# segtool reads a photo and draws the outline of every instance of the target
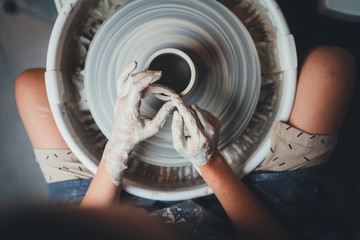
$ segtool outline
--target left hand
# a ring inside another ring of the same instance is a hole
[[[171,101],[164,104],[152,120],[140,115],[139,111],[141,104],[141,99],[151,93],[162,93],[166,95],[172,95],[176,93],[173,90],[156,84],[150,85],[161,78],[161,71],[150,71],[148,70],[132,74],[137,67],[137,63],[133,62],[123,71],[117,81],[117,98],[114,110],[114,123],[112,133],[104,151],[103,157],[107,162],[107,170],[110,174],[114,183],[117,185],[121,182],[122,176],[122,171],[127,168],[127,163],[131,152],[136,144],[152,136],[158,132],[165,122],[169,114],[174,107]]]

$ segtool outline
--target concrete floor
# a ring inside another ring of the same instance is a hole
[[[45,67],[47,47],[53,24],[56,19],[57,13],[54,2],[49,0],[17,0],[18,8],[16,12],[12,14],[6,13],[3,8],[1,0],[0,17],[0,79],[1,83],[0,94],[0,152],[2,157],[0,161],[0,205],[10,204],[26,204],[30,202],[45,202],[47,198],[46,184],[42,177],[39,167],[35,161],[35,157],[29,140],[17,111],[14,94],[15,82],[16,77],[25,69],[37,67]]]
[[[15,78],[25,69],[36,67],[45,67],[47,47],[51,31],[57,15],[56,7],[52,0],[15,0],[19,7],[15,14],[6,14],[1,6],[0,11],[0,79],[1,83],[0,94],[0,152],[2,157],[0,161],[0,205],[13,204],[26,204],[30,202],[45,202],[47,193],[45,182],[42,177],[40,170],[35,160],[31,145],[17,111],[14,95]],[[360,70],[360,49],[359,45],[360,39],[359,30],[360,24],[350,23],[319,16],[316,11],[316,1],[312,0],[291,1],[283,0],[278,0],[288,22],[299,52],[304,51],[319,44],[330,44],[344,47],[354,54],[357,60],[357,69]],[[359,189],[353,193],[359,197],[360,189],[360,178],[358,172],[360,165],[357,155],[358,142],[354,141],[360,133],[358,125],[360,121],[358,111],[360,91],[358,76],[353,99],[340,136],[340,140],[334,156],[342,161],[344,170],[348,172],[349,182],[354,183],[349,187]]]

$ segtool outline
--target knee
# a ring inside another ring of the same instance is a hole
[[[320,80],[333,81],[332,83],[337,84],[347,84],[350,88],[354,87],[355,81],[355,60],[352,54],[348,51],[343,48],[333,46],[325,45],[316,47],[309,51],[306,58],[305,57],[304,67],[307,65],[313,74],[317,75],[318,74],[323,77],[316,78]]]
[[[38,69],[30,69],[26,70],[19,75],[16,80],[15,85],[15,96],[17,103],[21,102],[22,100],[27,99],[27,96],[31,96],[39,90],[45,87],[45,79],[44,75],[45,73],[45,69],[41,68],[36,68]]]
[[[39,68],[35,68],[37,69],[30,69],[26,70],[19,75],[16,80],[15,87],[15,91],[22,91],[27,90],[30,88],[34,88],[41,84],[44,84],[44,79],[45,69]]]
[[[343,48],[329,45],[323,45],[314,48],[310,51],[310,55],[315,57],[322,58],[325,60],[333,60],[337,63],[341,63],[340,64],[344,63],[349,66],[353,66],[355,63],[354,57],[353,56],[350,52]]]
[[[309,52],[308,56],[310,61],[315,64],[322,68],[326,68],[325,67],[333,72],[337,71],[342,73],[346,72],[346,73],[354,75],[355,73],[355,60],[353,56],[350,52],[343,48],[334,46],[326,45],[322,45],[324,46],[319,46],[314,48]]]

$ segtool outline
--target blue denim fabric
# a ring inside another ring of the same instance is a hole
[[[75,206],[80,204],[86,193],[91,183],[92,179],[81,179],[77,180],[66,181],[51,183],[47,184],[48,192],[48,201],[49,205],[56,207],[62,207]],[[121,201],[130,203],[135,206],[144,208],[148,208],[152,206],[159,206],[163,207],[168,206],[177,202],[161,202],[154,200],[146,199],[135,196],[123,191],[121,193]]]
[[[288,231],[294,239],[353,239],[357,227],[347,214],[353,210],[348,195],[346,184],[343,180],[344,178],[339,169],[330,164],[324,164],[317,166],[293,171],[283,172],[254,172],[246,176],[243,181],[248,187],[257,197],[278,219]],[[60,207],[79,204],[83,198],[91,182],[91,178],[86,180],[75,180],[48,184],[49,196],[49,203],[54,206]],[[195,206],[195,204],[186,204],[183,202],[165,202],[143,199],[124,192],[121,192],[121,199],[136,206],[145,208],[148,210],[161,212],[162,210],[176,206],[180,207],[186,212],[191,213],[193,209],[185,209],[184,204],[190,206]],[[211,196],[194,199],[193,201],[213,213],[206,216],[208,222],[212,222],[220,221],[218,217],[223,220],[228,222],[223,209],[215,197]],[[219,232],[224,236],[227,234]],[[192,217],[190,215],[182,217]],[[209,219],[212,215],[214,219]]]
[[[356,211],[352,203],[344,176],[340,169],[335,165],[330,162],[325,164],[308,168],[285,172],[254,172],[244,178],[243,181],[248,187],[267,208],[272,212],[291,234],[294,239],[352,239],[356,230],[355,222],[351,218],[350,212]]]
[[[62,207],[74,205],[79,205],[85,195],[92,180],[93,179],[82,179],[80,180],[76,180],[66,181],[51,183],[47,184],[48,192],[48,201],[50,205],[58,207]]]

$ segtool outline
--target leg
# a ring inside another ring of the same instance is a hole
[[[338,133],[349,104],[354,86],[355,70],[354,60],[351,54],[340,48],[328,46],[321,46],[310,51],[305,58],[299,75],[298,84],[293,108],[289,118],[289,125],[296,127],[290,130],[282,123],[275,124],[271,138],[271,146],[270,151],[266,158],[256,170],[271,171],[289,171],[317,165],[323,163],[328,160],[336,144],[337,140],[336,134]],[[321,135],[321,137],[316,137],[313,135]]]
[[[289,124],[295,127],[311,134],[317,134],[324,135],[337,134],[339,130],[351,99],[355,81],[355,62],[353,56],[348,52],[341,48],[329,46],[321,46],[310,51],[306,56],[300,72],[294,105],[289,120]]]
[[[46,93],[44,73],[45,73],[45,69],[31,69],[24,72],[16,79],[15,94],[18,110],[33,147],[33,148],[46,149],[69,149],[62,137],[58,129],[51,113]]]
[[[334,224],[333,220],[334,212],[328,212],[329,209],[334,210],[339,206],[348,206],[346,187],[343,183],[344,177],[341,170],[343,159],[335,163],[323,164],[329,160],[337,141],[337,136],[348,107],[354,87],[355,71],[354,59],[351,54],[340,48],[328,46],[323,46],[312,49],[306,56],[299,75],[297,90],[294,105],[288,123],[296,128],[290,128],[277,124],[271,136],[271,148],[266,158],[256,170],[269,171],[257,173],[248,177],[247,183],[264,202],[270,208],[279,216],[294,236],[305,236],[309,230],[316,236],[325,235],[323,231],[323,225]],[[335,217],[342,220],[346,224],[344,217]],[[336,227],[341,226],[337,222]]]
[[[31,69],[20,74],[16,81],[15,90],[15,94],[18,110],[33,147],[35,151],[36,160],[39,165],[45,180],[48,184],[49,204],[57,206],[68,206],[79,203],[85,193],[93,175],[76,157],[71,151],[63,139],[56,125],[55,121],[51,112],[46,92],[44,75],[46,69]]]

